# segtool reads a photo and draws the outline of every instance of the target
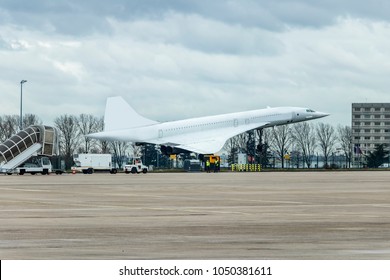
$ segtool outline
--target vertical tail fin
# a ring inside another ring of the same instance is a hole
[[[122,97],[118,96],[119,97],[111,97],[107,99],[104,120],[105,126],[104,130],[107,131],[117,130],[129,128],[133,128],[137,127],[150,125],[157,124],[158,122],[148,119],[138,114]]]

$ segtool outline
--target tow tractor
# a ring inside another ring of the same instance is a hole
[[[144,174],[146,174],[148,171],[148,167],[144,165],[143,165],[142,161],[140,157],[133,157],[123,168],[124,172],[128,175],[131,171],[132,174],[138,174],[142,172]]]

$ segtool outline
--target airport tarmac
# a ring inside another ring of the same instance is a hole
[[[231,259],[390,259],[390,171],[362,172],[273,172],[251,173],[152,173],[135,175],[117,174],[101,174],[0,176],[0,259]]]

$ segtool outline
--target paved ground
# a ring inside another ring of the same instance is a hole
[[[211,174],[197,173],[129,175],[121,174],[22,176],[0,176],[0,259],[385,259],[390,260],[390,172],[311,172],[287,173],[227,173]]]

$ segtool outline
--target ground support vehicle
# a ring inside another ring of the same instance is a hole
[[[148,171],[149,170],[147,166],[143,165],[141,158],[137,157],[133,158],[123,167],[124,172],[127,174],[131,173],[134,174],[138,174],[142,172],[142,173],[146,174]]]
[[[29,173],[32,175],[39,173],[43,175],[49,175],[52,171],[52,166],[50,161],[48,157],[42,157],[39,156],[35,157],[31,157],[28,161],[24,163],[15,170],[15,174],[16,173],[20,175],[24,175],[25,173]]]
[[[75,165],[71,169],[72,173],[81,172],[84,174],[91,174],[95,172],[109,172],[112,174],[117,174],[117,169],[113,167],[112,156],[111,154],[76,154],[73,158]]]

